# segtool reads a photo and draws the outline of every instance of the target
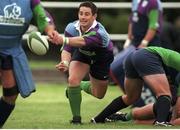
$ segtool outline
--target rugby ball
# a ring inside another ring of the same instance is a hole
[[[38,55],[45,55],[49,49],[49,44],[47,39],[46,36],[41,35],[41,33],[39,32],[32,32],[28,35],[27,39],[27,43],[30,50],[34,53]]]

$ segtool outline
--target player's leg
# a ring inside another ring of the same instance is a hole
[[[154,119],[153,106],[153,104],[149,104],[142,107],[136,108],[135,107],[132,111],[132,118],[135,120],[145,120]]]
[[[81,106],[81,99],[82,101],[81,92],[80,83],[83,78],[84,78],[87,73],[89,69],[89,65],[78,61],[72,61],[70,64],[69,69],[68,86],[67,90],[68,98],[70,104],[71,112],[72,110],[73,120],[71,122],[75,124],[77,123],[81,123],[81,116],[80,112]]]
[[[144,81],[151,89],[155,94],[157,98],[157,102],[155,103],[154,108],[155,115],[157,114],[156,118],[157,122],[166,122],[168,116],[170,111],[171,103],[171,96],[170,87],[167,78],[165,74],[164,68],[162,66],[161,59],[156,55],[150,52],[145,49],[141,49],[141,50],[135,52],[133,56],[134,56],[132,60],[133,60],[133,64],[137,71]]]
[[[156,117],[157,122],[166,122],[167,118],[168,118],[171,106],[171,94],[169,84],[167,78],[165,74],[152,74],[154,75],[143,76],[144,81],[146,82],[156,95],[157,97],[157,101],[154,105],[154,110]]]
[[[6,121],[13,110],[15,106],[15,102],[19,92],[18,93],[18,88],[17,88],[15,79],[14,77],[12,61],[11,57],[4,57],[1,61],[1,78],[3,91],[3,95],[0,99],[0,127],[2,127]]]
[[[177,92],[176,93],[177,98],[175,106],[173,108],[172,118],[172,122],[173,124],[177,124],[180,125],[180,84],[179,86],[180,82],[180,73],[178,73],[176,77],[176,85],[173,87],[177,87]],[[174,96],[176,94],[173,95],[171,96]]]
[[[105,80],[100,80],[96,79],[91,76],[90,77],[90,78],[92,85],[91,89],[92,95],[99,99],[102,99],[106,93],[108,85],[108,80],[107,79]]]
[[[122,109],[127,107],[133,103],[140,97],[142,86],[142,79],[140,82],[139,79],[125,79],[125,90],[126,94],[122,96],[120,96],[116,98],[102,111],[92,120],[97,123],[101,123],[105,121],[105,119],[111,115],[112,114]]]
[[[114,60],[111,65],[110,68],[110,75],[114,82],[118,84],[118,88],[119,86],[124,92],[124,83],[125,75],[123,67],[123,63],[124,61],[130,53],[132,53],[135,49],[136,48],[132,45],[131,45],[125,49],[115,56]]]
[[[106,92],[108,84],[109,75],[110,65],[112,62],[114,57],[112,52],[107,53],[106,52],[102,58],[102,56],[98,57],[98,55],[95,59],[91,60],[90,73],[89,75],[90,79],[90,83],[92,84],[88,84],[88,82],[81,83],[81,87],[85,92],[94,96],[100,99],[102,99],[104,96]]]
[[[134,123],[137,124],[152,125],[154,123],[155,119],[150,119],[148,120],[134,120]]]
[[[152,119],[154,120],[153,105],[154,104],[150,104],[146,105],[142,107],[136,107],[132,109],[131,110],[130,112],[126,113],[118,112],[108,117],[109,120],[106,121],[119,121],[117,120],[125,121],[134,120],[140,123],[142,120],[142,122],[146,122],[146,120],[150,120],[151,120],[152,123]],[[149,121],[147,121],[149,122],[151,122]]]
[[[171,121],[172,124],[175,125],[180,125],[180,97],[179,95],[175,106],[173,110],[173,117]],[[179,90],[180,90],[180,89],[179,88]]]
[[[127,95],[120,96],[116,98],[99,113],[93,120],[93,122],[104,122],[106,118],[113,114],[114,113],[122,109],[127,107],[131,103],[130,100],[132,101],[133,100],[127,98],[129,97],[133,97],[136,101],[135,97],[136,99],[136,97],[132,95],[131,94],[128,90],[135,90],[135,91],[140,89],[136,88],[137,85],[139,87],[140,84],[142,84],[142,80],[141,82],[139,79],[126,77],[125,80],[125,92],[127,89],[127,94],[130,94],[130,95],[127,96]],[[131,61],[132,54],[131,54],[126,58],[125,65],[125,72],[127,75],[127,72],[129,77],[130,75],[135,73],[135,76],[137,76],[137,75],[136,71],[135,71]],[[136,94],[139,96],[141,91],[137,93]],[[133,91],[134,95],[135,93],[136,92]],[[139,80],[140,82],[139,84]]]

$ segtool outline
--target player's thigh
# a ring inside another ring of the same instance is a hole
[[[13,71],[11,70],[5,70],[1,71],[1,78],[3,87],[7,88],[10,87],[14,86],[16,83]]]
[[[153,74],[151,75],[143,76],[144,81],[146,82],[156,95],[156,96],[167,95],[171,96],[170,88],[167,78],[165,74]]]
[[[137,78],[127,78],[126,76],[125,81],[125,95],[123,97],[124,100],[127,105],[129,105],[135,102],[140,96],[142,91],[143,81],[141,79]]]
[[[146,105],[142,107],[138,107],[133,109],[132,111],[133,119],[140,120],[147,120],[155,118],[154,117],[153,108],[153,104],[149,104],[147,105]]]
[[[73,82],[73,84],[77,84],[77,86],[80,82],[85,76],[88,72],[89,70],[89,65],[78,61],[73,61],[70,63],[69,70],[69,79],[68,77],[69,82]]]
[[[90,75],[90,80],[92,85],[92,89],[91,89],[94,96],[98,97],[99,98],[103,98],[107,90],[108,84],[108,80],[101,80],[94,78],[91,76]]]
[[[9,88],[16,85],[16,84],[13,68],[13,63],[12,58],[11,56],[3,55],[4,56],[0,56],[1,68],[0,66],[1,70],[1,78],[2,86],[5,88]]]

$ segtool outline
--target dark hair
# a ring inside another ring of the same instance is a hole
[[[83,6],[91,8],[92,13],[93,15],[97,13],[98,11],[98,9],[96,5],[91,1],[86,1],[82,3],[79,5],[78,11],[82,6],[83,8]]]

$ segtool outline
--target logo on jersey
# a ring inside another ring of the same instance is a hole
[[[18,4],[14,3],[10,5],[6,5],[3,10],[4,12],[4,16],[0,15],[0,24],[9,25],[22,26],[24,24],[25,20],[24,18],[20,18],[21,14],[21,7],[20,7],[16,5]]]

